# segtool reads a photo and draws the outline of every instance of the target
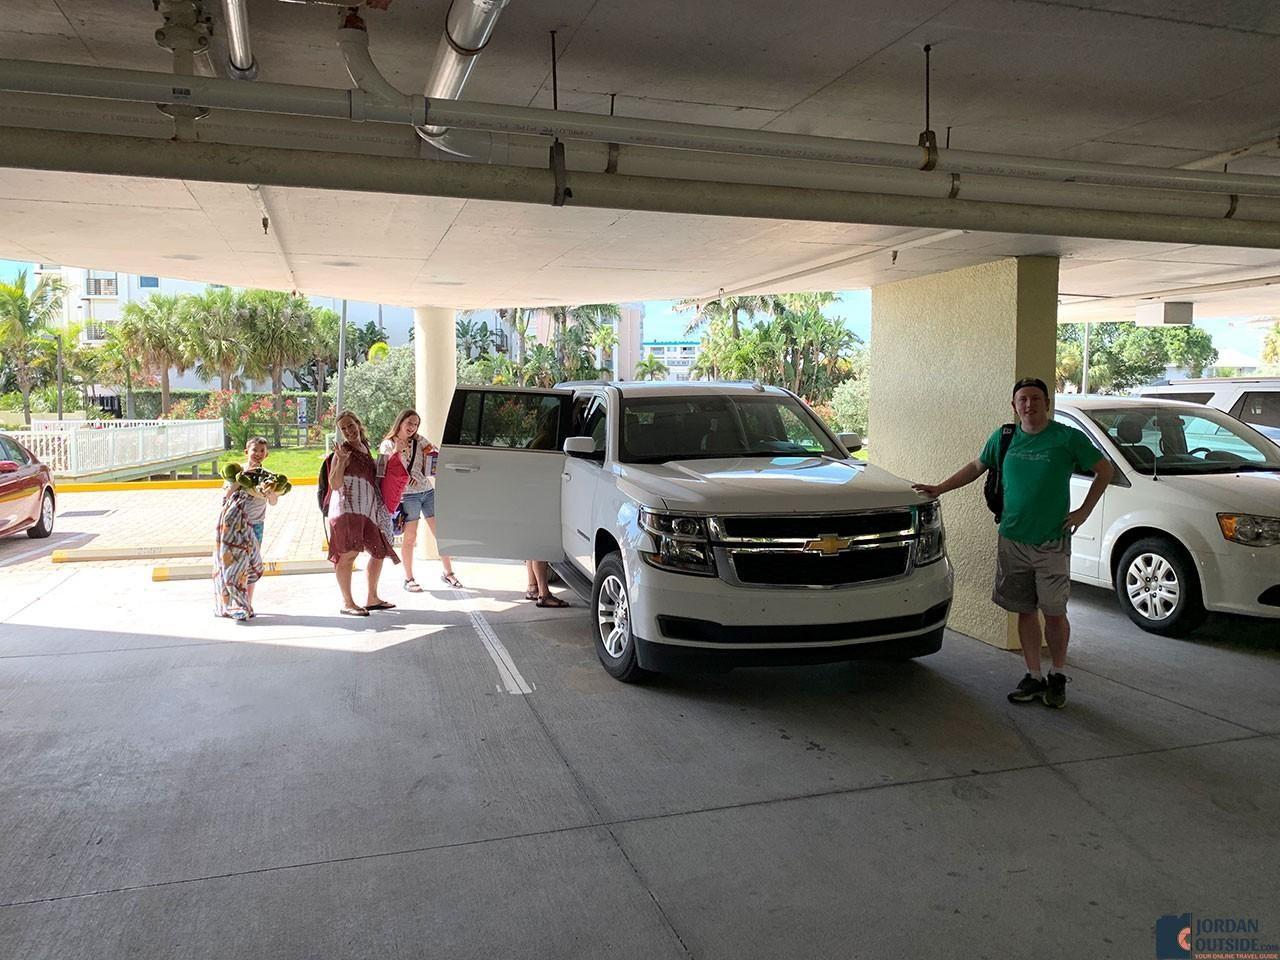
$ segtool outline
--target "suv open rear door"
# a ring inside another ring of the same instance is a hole
[[[437,542],[440,553],[451,556],[560,561],[564,558],[561,523],[561,475],[564,469],[563,445],[569,423],[572,395],[570,390],[463,386],[456,390],[445,426],[436,481]]]

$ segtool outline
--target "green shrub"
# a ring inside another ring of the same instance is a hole
[[[348,366],[344,387],[344,407],[356,413],[364,423],[372,445],[376,444],[389,429],[401,410],[414,405],[415,391],[415,373],[414,352],[412,344],[390,348],[385,358],[379,362]]]
[[[833,410],[837,429],[841,432],[854,432],[866,437],[868,422],[869,383],[866,378],[844,380],[834,390],[831,406]]]

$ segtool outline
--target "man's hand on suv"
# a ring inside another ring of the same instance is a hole
[[[943,491],[942,485],[912,484],[912,489],[916,492],[931,499],[937,498]]]

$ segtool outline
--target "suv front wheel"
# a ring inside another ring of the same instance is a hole
[[[623,563],[619,553],[610,553],[597,565],[592,594],[592,611],[595,624],[594,636],[597,655],[604,669],[614,678],[627,683],[640,681],[648,673],[638,666],[634,638],[631,625],[631,608]]]

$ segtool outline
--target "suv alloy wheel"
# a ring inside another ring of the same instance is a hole
[[[630,615],[631,609],[622,557],[616,552],[606,556],[597,567],[592,592],[592,612],[595,625],[594,636],[596,652],[603,667],[613,677],[623,682],[637,682],[648,673],[638,666]]]

